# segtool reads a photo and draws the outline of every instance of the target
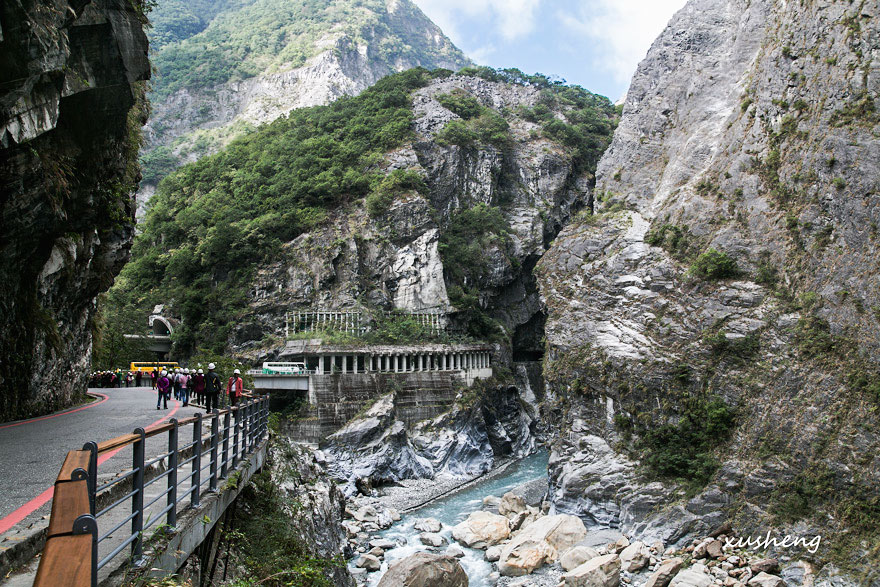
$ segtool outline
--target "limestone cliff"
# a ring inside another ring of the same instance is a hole
[[[127,259],[133,233],[134,208],[133,191],[139,176],[136,160],[141,125],[145,122],[144,82],[150,75],[141,3],[124,0],[56,0],[52,1],[10,0],[0,6],[0,215],[4,227],[0,242],[0,275],[4,284],[0,296],[0,419],[17,418],[62,407],[84,392],[92,342],[92,317],[97,295],[108,287]]]
[[[146,141],[143,153],[146,175],[139,196],[142,206],[153,193],[158,181],[177,166],[214,152],[247,129],[271,121],[295,108],[326,104],[344,95],[355,95],[388,74],[418,66],[457,70],[470,62],[410,0],[335,0],[331,2],[283,2],[268,0],[186,6],[175,0],[162,0],[156,12],[155,40],[167,42],[159,46],[154,58],[158,69],[155,89],[151,94],[153,113],[145,129]],[[194,28],[191,19],[205,23]]]
[[[875,98],[880,90],[878,2],[692,0],[673,19],[636,71],[613,142],[598,166],[595,213],[566,226],[539,266],[541,292],[547,306],[547,389],[559,400],[549,413],[562,421],[551,459],[551,490],[557,509],[577,513],[594,522],[677,543],[729,520],[739,536],[794,527],[796,535],[825,535],[822,551],[806,557],[843,566],[877,580],[875,558],[880,480],[877,360],[880,356],[880,251],[878,247],[880,146]],[[835,575],[834,565],[825,565],[824,579]]]

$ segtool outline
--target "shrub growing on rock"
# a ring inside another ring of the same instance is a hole
[[[710,248],[700,255],[693,264],[690,269],[690,273],[695,277],[707,280],[717,280],[735,277],[740,274],[736,261],[726,253],[713,248]]]

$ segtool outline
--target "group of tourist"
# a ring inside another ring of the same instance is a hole
[[[126,372],[118,369],[116,370],[98,371],[90,373],[88,386],[91,388],[111,388],[130,387],[134,386],[137,387],[141,386],[143,373],[139,371],[134,372],[130,371]]]
[[[219,408],[222,385],[220,377],[216,372],[214,363],[210,363],[206,374],[203,369],[177,368],[169,370],[161,370],[155,369],[146,373],[140,371],[126,372],[119,369],[93,372],[89,379],[89,388],[112,388],[136,386],[140,387],[144,377],[149,375],[152,389],[158,390],[157,409],[167,409],[168,401],[172,396],[186,407],[192,403],[203,405],[207,411]],[[231,406],[235,406],[244,393],[243,380],[239,369],[235,369],[226,386],[226,392]]]
[[[207,374],[202,369],[176,368],[170,372],[165,370],[150,375],[156,377],[154,386],[158,389],[157,409],[167,409],[167,403],[173,393],[176,400],[183,402],[183,406],[188,406],[191,400],[204,405],[206,412],[219,408],[219,402],[222,385],[220,377],[216,372],[214,363],[209,363]],[[227,393],[230,405],[235,406],[243,394],[244,390],[240,370],[235,369],[227,384]]]

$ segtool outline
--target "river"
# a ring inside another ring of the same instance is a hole
[[[391,563],[419,551],[432,550],[419,541],[419,532],[412,527],[417,520],[430,517],[438,520],[444,525],[440,534],[452,544],[457,544],[451,536],[453,526],[466,519],[469,514],[481,509],[483,498],[490,495],[501,496],[515,487],[529,481],[547,477],[548,451],[542,450],[510,465],[499,475],[490,475],[483,481],[477,481],[461,490],[436,500],[427,505],[403,515],[400,521],[378,535],[404,545],[386,551],[381,570],[371,574],[367,585],[375,587]],[[465,555],[460,561],[469,578],[470,587],[487,587],[493,584],[487,578],[493,571],[493,565],[484,560],[484,550],[470,549],[459,544]],[[446,547],[437,550],[442,553]]]

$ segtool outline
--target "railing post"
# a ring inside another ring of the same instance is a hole
[[[242,457],[248,454],[249,450],[248,440],[249,438],[249,415],[248,402],[241,405],[243,421],[242,436]]]
[[[200,504],[201,472],[202,438],[202,414],[198,412],[195,416],[196,419],[193,425],[193,450],[194,458],[192,462],[191,487],[192,487],[191,500],[191,507],[198,507]]]
[[[131,552],[132,561],[136,562],[142,556],[143,548],[143,535],[144,476],[145,448],[145,429],[138,428],[133,432],[141,437],[133,443],[133,457],[132,468],[135,472],[132,481],[132,493],[131,512],[133,516],[131,524],[131,533],[137,537],[132,541]]]
[[[220,478],[226,478],[227,474],[227,470],[229,446],[229,438],[230,412],[225,412],[223,419],[223,432],[222,455],[222,460]]]
[[[212,413],[211,438],[210,474],[210,490],[215,491],[217,490],[218,434],[219,426],[219,410],[215,409]]]
[[[240,436],[241,420],[241,411],[239,407],[235,407],[234,410],[235,419],[233,441],[233,468],[237,468],[239,463]]]
[[[254,447],[254,435],[256,428],[256,423],[254,405],[254,401],[255,400],[251,399],[248,404],[249,424],[249,453],[253,451]]]
[[[166,504],[169,508],[166,519],[168,526],[172,528],[176,527],[177,511],[178,458],[178,420],[172,417],[169,422],[173,425],[169,430],[168,448],[169,456],[168,467],[169,471],[168,478],[168,491]]]
[[[74,522],[72,530],[72,535],[90,534],[92,538],[91,559],[90,563],[91,573],[91,587],[97,587],[98,583],[98,533],[97,522],[94,516],[90,514],[88,515],[80,515]]]
[[[90,512],[93,517],[96,513],[96,499],[97,477],[97,462],[98,448],[95,442],[91,441],[83,444],[83,450],[90,450],[90,455],[87,482],[89,497],[89,504]]]
[[[267,435],[268,429],[268,396],[260,396],[259,406],[260,420],[261,422],[259,440],[258,444],[261,444],[264,439]]]

